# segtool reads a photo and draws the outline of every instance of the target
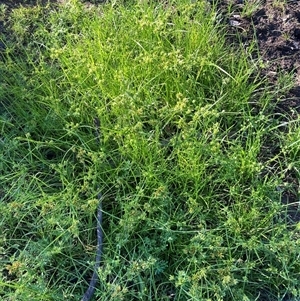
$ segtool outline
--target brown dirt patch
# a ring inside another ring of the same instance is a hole
[[[287,1],[287,4],[283,1],[267,0],[261,1],[260,5],[256,6],[255,11],[248,15],[250,9],[246,9],[253,3],[254,8],[257,1],[229,0],[220,1],[219,8],[224,17],[225,22],[229,25],[229,38],[231,42],[236,43],[236,36],[239,36],[246,47],[255,39],[256,39],[262,61],[262,65],[261,74],[269,79],[271,84],[277,85],[281,74],[290,72],[293,76],[293,83],[291,87],[277,106],[277,111],[296,117],[300,111],[300,1]]]

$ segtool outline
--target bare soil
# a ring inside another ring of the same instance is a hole
[[[255,2],[250,0],[225,0],[220,2],[219,8],[224,17],[224,21],[229,25],[228,33],[231,41],[236,42],[236,36],[239,36],[242,41],[245,45],[249,45],[255,38],[259,48],[259,52],[263,62],[261,73],[269,79],[270,83],[276,85],[280,74],[285,73],[292,73],[294,76],[294,85],[281,101],[277,109],[283,113],[296,116],[300,111],[300,1],[286,1],[264,0],[250,16],[244,15],[247,3]],[[228,12],[230,6],[230,15]]]

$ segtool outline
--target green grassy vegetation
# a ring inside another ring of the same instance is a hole
[[[300,224],[287,219],[288,205],[281,201],[286,192],[296,195],[295,186],[299,185],[300,155],[300,121],[274,115],[274,103],[287,84],[269,90],[267,83],[256,76],[258,63],[250,58],[249,51],[228,47],[225,40],[226,29],[220,25],[215,9],[206,2],[181,0],[168,2],[132,1],[121,4],[116,2],[88,8],[74,0],[54,9],[50,6],[14,9],[7,24],[11,34],[3,40],[6,47],[1,50],[0,123],[0,212],[0,255],[1,261],[0,300],[79,300],[87,287],[93,264],[96,243],[95,226],[95,212],[98,204],[97,195],[100,190],[103,195],[103,209],[104,251],[94,300],[213,300],[279,300],[300,296]],[[100,144],[95,137],[94,118],[100,119]]]

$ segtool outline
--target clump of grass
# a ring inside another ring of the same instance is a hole
[[[3,261],[0,295],[5,299],[29,300],[44,300],[79,299],[86,287],[95,251],[95,211],[99,189],[103,195],[105,246],[102,266],[99,271],[100,282],[95,295],[101,300],[251,300],[257,300],[268,295],[280,300],[286,295],[299,296],[299,227],[290,227],[282,216],[283,206],[280,201],[281,169],[276,175],[266,172],[272,159],[264,160],[262,150],[276,125],[270,117],[270,97],[258,96],[256,92],[263,83],[254,79],[255,65],[251,66],[242,50],[238,53],[226,46],[223,28],[217,24],[215,10],[204,1],[193,2],[183,0],[165,3],[133,1],[125,4],[106,4],[88,11],[77,1],[70,1],[54,10],[50,7],[30,9],[16,9],[10,21],[12,32],[11,41],[7,40],[0,67],[4,75],[0,93],[4,112],[1,116],[1,213],[2,253]],[[292,130],[284,150],[287,157],[297,161],[297,128]],[[100,147],[96,141],[93,121],[96,116],[100,121]],[[31,28],[30,32],[21,28]]]

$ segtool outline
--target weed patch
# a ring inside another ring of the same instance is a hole
[[[266,87],[265,82],[254,77],[257,67],[242,48],[238,51],[226,46],[224,28],[219,24],[215,9],[205,1],[193,2],[184,0],[165,3],[133,1],[125,4],[107,4],[87,10],[77,1],[69,1],[55,9],[51,7],[23,8],[15,10],[10,19],[11,36],[4,41],[6,50],[1,53],[0,71],[4,75],[0,87],[1,107],[0,173],[1,183],[1,265],[0,295],[3,299],[30,300],[78,300],[87,287],[95,254],[95,214],[98,203],[97,196],[100,190],[103,196],[103,217],[104,245],[103,262],[98,272],[100,281],[95,293],[97,300],[236,300],[282,300],[287,296],[299,297],[299,224],[286,222],[286,207],[281,201],[287,168],[299,171],[299,126],[297,122],[289,123],[289,135],[281,135],[277,121],[273,119],[269,93],[257,93]],[[277,136],[280,152],[264,156],[264,149],[271,134]],[[95,137],[94,117],[100,120],[100,146]]]

